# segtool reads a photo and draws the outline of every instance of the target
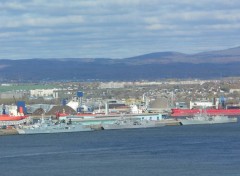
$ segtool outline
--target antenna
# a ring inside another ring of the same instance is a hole
[[[14,100],[16,106],[17,104],[14,94],[13,97]],[[19,109],[17,105],[17,113],[19,113]]]
[[[14,94],[13,97],[15,104],[17,104]]]

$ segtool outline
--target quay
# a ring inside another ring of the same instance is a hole
[[[18,135],[18,133],[16,129],[0,129],[0,136],[11,135]]]

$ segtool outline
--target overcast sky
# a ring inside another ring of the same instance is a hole
[[[240,0],[133,0],[0,0],[0,59],[20,59],[43,58],[122,58],[155,52],[168,51],[175,51],[187,53],[194,53],[204,51],[223,49],[240,46]]]

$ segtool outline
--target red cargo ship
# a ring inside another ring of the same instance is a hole
[[[239,116],[240,114],[240,109],[203,109],[205,110],[199,109],[171,109],[172,113],[171,111],[171,116],[175,117],[182,116],[192,116],[199,113],[203,112],[209,115],[224,115],[235,116]]]
[[[0,114],[0,121],[18,121],[24,119],[28,117],[27,115],[24,115],[23,111],[23,107],[19,107],[19,111],[18,115],[6,114],[5,111],[5,107],[3,110],[3,114]]]

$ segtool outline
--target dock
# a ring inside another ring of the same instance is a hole
[[[166,119],[158,121],[155,123],[161,124],[162,123],[166,125],[167,126],[176,126],[181,125],[181,122],[178,121],[173,119]]]
[[[0,136],[11,135],[18,135],[18,133],[16,129],[0,129]]]

